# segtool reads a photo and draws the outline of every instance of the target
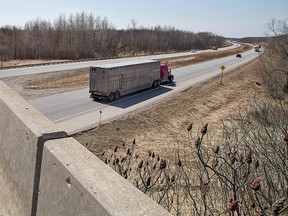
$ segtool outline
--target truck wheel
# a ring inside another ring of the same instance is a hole
[[[157,80],[157,86],[160,86],[161,84],[161,80]]]
[[[119,99],[120,95],[120,92],[117,90],[115,93],[114,98],[115,100]]]
[[[152,87],[154,88],[157,87],[157,80],[153,81]]]
[[[115,93],[111,92],[108,97],[108,101],[113,101],[114,99],[114,94]]]
[[[173,82],[174,80],[174,76],[172,75],[171,74],[168,78],[169,82]]]

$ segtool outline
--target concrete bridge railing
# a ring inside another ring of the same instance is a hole
[[[169,215],[169,213],[111,169],[74,139],[67,136],[66,132],[59,128],[2,82],[0,81],[0,189],[0,215],[11,216],[22,216],[35,215],[46,216],[67,215],[72,216],[101,215]]]

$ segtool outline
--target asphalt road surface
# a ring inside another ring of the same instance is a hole
[[[107,64],[125,61],[141,60],[146,59],[159,59],[184,56],[191,55],[192,55],[204,52],[216,52],[212,50],[203,50],[201,51],[197,51],[196,53],[186,52],[169,54],[155,55],[146,56],[138,57],[131,57],[127,58],[111,59],[103,60],[89,61],[75,62],[71,63],[59,64],[41,66],[25,67],[18,68],[2,69],[0,67],[0,78],[15,76],[42,73],[48,72],[52,72],[64,70],[76,69],[88,67],[93,65],[94,66],[103,64]],[[234,44],[231,46],[223,48],[219,48],[218,50],[223,50],[235,48],[240,45],[236,44]]]
[[[175,78],[175,83],[145,90],[137,93],[122,97],[119,100],[109,103],[94,100],[90,98],[88,87],[83,89],[78,90],[54,95],[47,97],[29,101],[31,104],[52,121],[58,125],[69,134],[75,133],[85,129],[89,129],[118,118],[134,111],[143,109],[164,99],[180,92],[194,85],[198,84],[221,74],[223,72],[219,69],[223,64],[225,67],[224,74],[230,70],[234,69],[258,57],[259,54],[252,49],[252,50],[242,53],[242,58],[236,58],[235,55],[223,58],[174,69],[171,71]]]

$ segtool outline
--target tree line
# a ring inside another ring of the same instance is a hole
[[[4,60],[13,59],[80,59],[127,56],[135,55],[186,51],[192,49],[206,49],[215,46],[221,46],[225,44],[225,38],[214,34],[210,32],[205,32],[195,33],[176,29],[170,26],[157,26],[148,28],[141,26],[137,27],[137,22],[133,19],[126,29],[117,29],[107,18],[81,12],[74,15],[61,15],[56,19],[53,22],[39,18],[35,20],[26,22],[25,27],[7,26],[0,28],[0,55]]]

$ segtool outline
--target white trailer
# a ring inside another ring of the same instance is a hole
[[[92,98],[98,99],[102,99],[110,101],[118,99],[121,96],[142,90],[151,87],[159,86],[161,84],[160,73],[160,60],[142,60],[140,61],[126,62],[102,65],[98,66],[90,66],[90,88],[89,92]]]

